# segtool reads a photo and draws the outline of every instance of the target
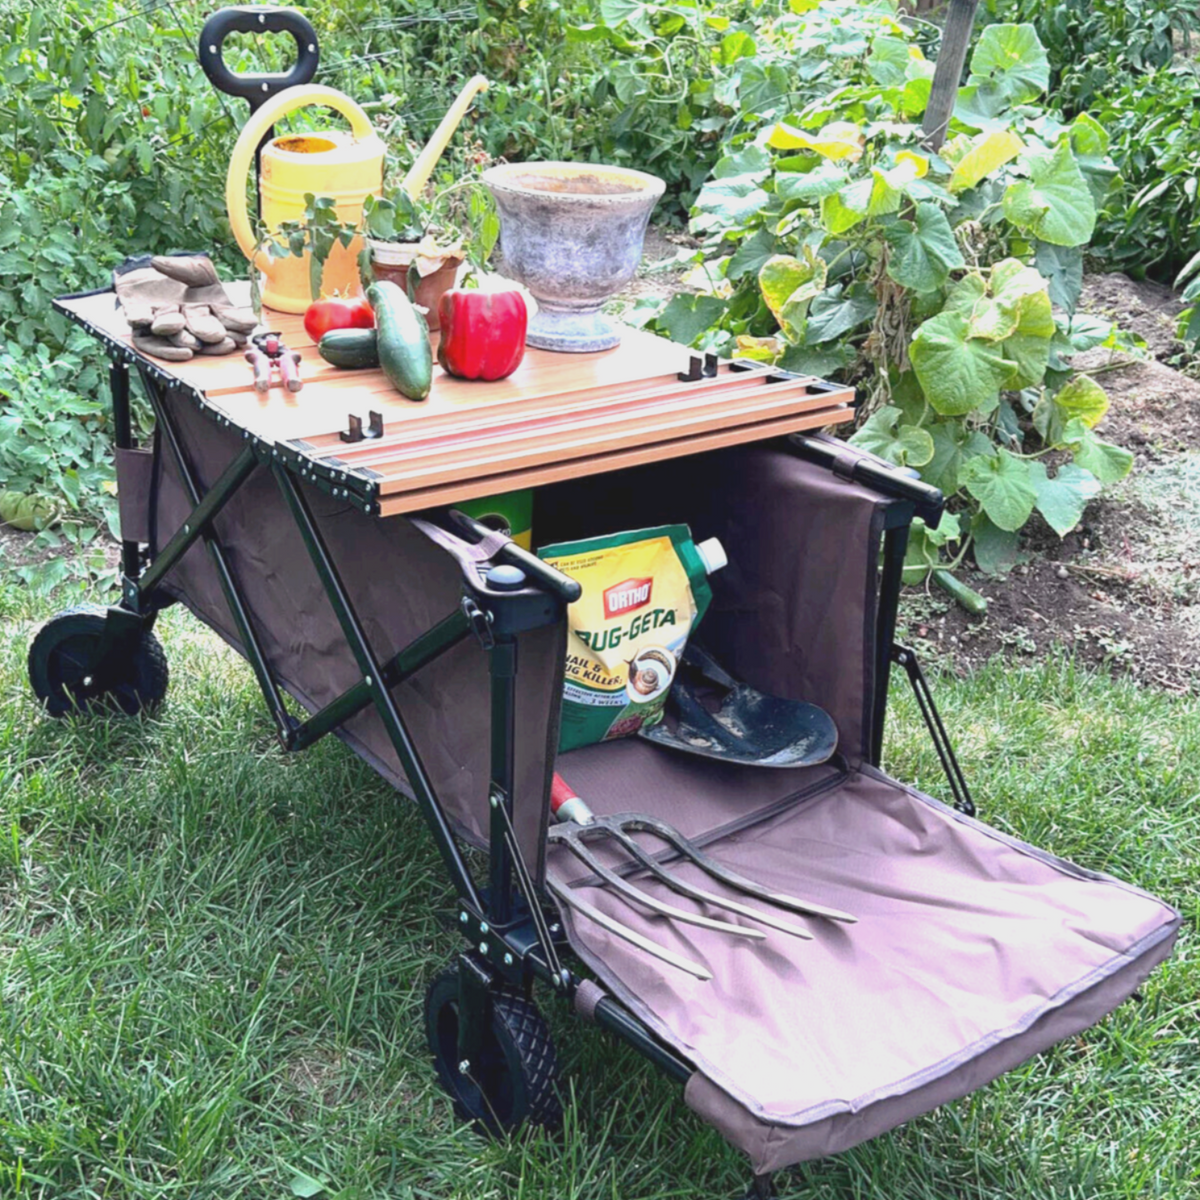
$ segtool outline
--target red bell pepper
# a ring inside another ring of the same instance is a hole
[[[325,333],[335,329],[358,328],[373,328],[375,324],[374,313],[365,297],[334,297],[315,300],[305,311],[303,322],[305,330],[313,341],[318,343]]]
[[[440,332],[437,360],[448,374],[466,379],[492,381],[507,377],[519,366],[524,354],[527,323],[527,307],[522,293],[516,289],[499,291],[451,289],[442,296],[439,306]]]

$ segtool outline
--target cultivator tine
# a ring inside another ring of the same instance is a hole
[[[672,845],[681,855],[715,879],[729,887],[774,905],[803,915],[814,916],[846,923],[856,923],[857,918],[848,913],[768,889],[743,876],[709,856],[672,826],[650,816],[639,814],[627,814],[605,819],[606,824],[618,824],[623,831],[642,831],[651,833]]]
[[[616,936],[636,946],[656,958],[683,971],[701,981],[710,981],[713,975],[704,967],[650,940],[629,927],[611,918],[553,878],[548,876],[546,881],[548,886],[561,902]]]
[[[776,930],[804,940],[813,940],[813,934],[800,926],[688,883],[668,871],[621,829],[611,829],[612,834],[640,865],[672,890],[699,902],[706,903],[744,916]]]
[[[692,913],[661,901],[634,886],[601,862],[582,842],[577,826],[559,827],[550,831],[551,839],[566,846],[575,856],[629,903],[643,906],[651,911],[677,921],[728,934],[759,940],[766,937],[761,931]],[[615,833],[605,822],[597,821],[594,825],[583,827],[589,830],[599,828]]]

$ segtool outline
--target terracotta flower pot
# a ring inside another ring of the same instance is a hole
[[[370,240],[372,270],[377,280],[393,282],[407,293],[409,269],[415,269],[415,260],[421,256],[417,243],[393,243]],[[426,320],[431,333],[440,329],[438,314],[440,300],[443,294],[455,285],[459,269],[464,261],[462,256],[452,254],[442,259],[442,265],[432,272],[420,276],[415,289],[414,302],[427,309]]]

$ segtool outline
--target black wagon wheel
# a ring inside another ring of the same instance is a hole
[[[426,1033],[440,1082],[451,1097],[457,1114],[488,1133],[503,1135],[528,1125],[556,1128],[563,1114],[557,1090],[558,1072],[556,1056],[549,1029],[532,999],[505,985],[497,985],[490,992],[491,1029],[485,1032],[473,1062],[463,1062],[459,1055],[459,972],[456,966],[439,973],[428,988],[425,1007]]]
[[[29,649],[28,670],[32,689],[50,716],[58,718],[73,712],[88,713],[108,709],[132,715],[155,708],[166,695],[169,675],[167,661],[160,642],[151,631],[143,629],[131,649],[118,661],[107,663],[98,671],[95,658],[106,628],[106,609],[85,604],[65,611],[48,620],[38,631]]]

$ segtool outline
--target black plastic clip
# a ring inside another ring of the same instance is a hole
[[[347,443],[353,443],[368,439],[377,439],[382,437],[384,433],[384,425],[381,413],[374,411],[369,411],[367,430],[364,430],[361,417],[352,413],[348,415],[348,429],[339,433],[340,440]]]
[[[719,363],[718,356],[714,353],[709,352],[704,355],[703,370],[703,376],[710,378],[714,378],[717,376]]]
[[[703,360],[697,354],[690,357],[688,369],[686,372],[678,372],[677,377],[682,382],[698,382],[703,378],[705,373]]]
[[[469,596],[464,596],[461,603],[461,610],[469,623],[473,633],[484,650],[492,650],[496,644],[492,626],[493,620],[491,613],[484,610]]]

